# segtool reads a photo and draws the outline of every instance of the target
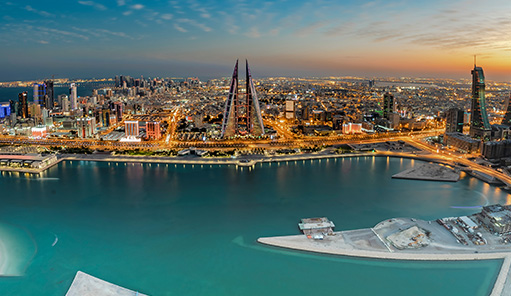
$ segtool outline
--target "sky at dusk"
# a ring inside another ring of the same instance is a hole
[[[290,1],[202,1],[198,0],[166,1],[155,0],[149,1],[116,0],[104,1],[0,1],[2,8],[0,12],[0,81],[39,79],[52,76],[72,78],[109,77],[119,74],[150,77],[195,76],[212,78],[231,75],[236,58],[249,60],[253,76],[351,76],[375,77],[396,76],[469,78],[475,53],[479,65],[484,68],[487,79],[499,81],[511,81],[511,0],[469,1],[439,1],[435,0],[401,1]]]

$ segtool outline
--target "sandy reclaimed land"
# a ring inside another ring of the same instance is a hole
[[[430,181],[438,181],[457,182],[460,178],[460,174],[452,169],[438,164],[432,163],[425,163],[399,173],[392,176],[392,178],[401,179],[425,180]]]
[[[404,218],[395,218],[382,221],[373,228],[369,228],[337,232],[329,236],[325,236],[323,240],[308,239],[305,235],[300,235],[269,237],[263,237],[256,240],[260,243],[272,246],[304,251],[346,256],[381,259],[399,260],[448,261],[473,260],[503,259],[502,266],[490,296],[511,296],[511,246],[504,245],[494,246],[490,244],[485,246],[465,245],[457,243],[450,233],[435,222]],[[431,243],[427,246],[416,249],[406,249],[400,250],[391,245],[386,238],[391,234],[410,228],[412,224],[431,231]]]
[[[97,278],[82,272],[78,271],[72,283],[70,288],[66,294],[66,296],[132,296],[136,295],[141,296],[148,296],[116,285]]]

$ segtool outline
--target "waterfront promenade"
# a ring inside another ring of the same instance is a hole
[[[312,160],[324,160],[349,157],[389,157],[406,158],[446,165],[453,168],[457,167],[464,170],[481,172],[486,175],[491,176],[501,181],[508,187],[511,185],[511,177],[489,168],[469,161],[465,159],[454,159],[441,154],[431,153],[427,151],[407,152],[379,151],[370,152],[366,151],[357,151],[349,153],[338,154],[332,149],[327,149],[323,151],[312,153],[303,153],[287,155],[254,155],[234,157],[226,157],[168,156],[114,155],[109,153],[77,154],[59,154],[56,161],[41,168],[5,167],[0,166],[0,171],[24,173],[37,174],[41,173],[62,161],[91,161],[121,163],[134,163],[188,165],[232,165],[241,168],[253,168],[259,163],[267,163],[294,162]],[[454,181],[456,178],[450,175],[445,178],[440,174],[433,176],[430,165],[419,170],[419,174],[431,175],[431,180],[443,181]],[[411,179],[422,179],[426,180],[429,178],[415,178],[412,173],[408,178]],[[458,166],[463,163],[463,167]],[[413,174],[417,174],[416,170]]]

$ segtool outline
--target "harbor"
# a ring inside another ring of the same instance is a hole
[[[418,285],[424,286],[417,295],[489,295],[501,266],[501,260],[442,262],[408,262],[364,259],[299,252],[292,250],[267,247],[256,242],[258,237],[298,234],[300,218],[325,216],[335,224],[334,231],[369,227],[384,219],[399,213],[404,216],[432,220],[441,217],[466,215],[474,210],[459,210],[450,205],[477,206],[485,203],[478,192],[483,192],[487,198],[505,204],[509,194],[473,178],[443,184],[450,194],[439,195],[437,182],[410,182],[391,179],[392,175],[419,164],[417,160],[366,156],[356,157],[257,164],[256,169],[237,171],[234,165],[166,165],[88,161],[64,161],[46,172],[43,178],[3,173],[0,184],[6,194],[2,196],[2,231],[14,224],[19,234],[3,231],[2,241],[6,248],[17,252],[2,252],[2,260],[9,264],[20,261],[18,277],[1,277],[6,295],[20,296],[39,295],[66,295],[78,270],[133,291],[149,295],[296,295],[313,294],[320,284],[325,295],[338,295],[340,286],[346,295],[377,295],[379,291],[393,288],[393,283],[405,277],[396,295],[404,295]],[[314,285],[302,285],[303,270],[309,270],[308,278]],[[436,285],[439,278],[450,278],[449,287]],[[360,286],[360,279],[371,278],[373,285]],[[274,278],[286,278],[286,286]],[[27,249],[26,256],[18,253],[21,248]],[[331,237],[326,235],[322,242],[328,242]],[[352,184],[369,184],[362,187]],[[383,268],[386,276],[380,277]],[[142,245],[148,252],[140,251]],[[275,189],[269,195],[268,188]],[[331,285],[336,280],[339,285]]]

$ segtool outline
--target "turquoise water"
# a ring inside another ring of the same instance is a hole
[[[459,209],[452,206],[478,206],[490,203],[508,203],[509,194],[467,176],[458,183],[427,182],[391,179],[391,175],[415,165],[415,160],[363,157],[358,158],[257,165],[255,169],[237,169],[233,166],[225,166],[124,164],[84,162],[65,162],[51,169],[41,178],[5,173],[1,175],[0,235],[10,229],[10,236],[0,238],[4,245],[17,245],[22,251],[14,254],[13,269],[21,274],[15,277],[0,277],[0,295],[64,295],[78,270],[131,289],[152,295],[330,295],[488,295],[497,276],[501,260],[459,262],[422,262],[367,260],[294,251],[260,245],[255,242],[258,237],[298,234],[297,223],[301,217],[326,216],[333,220],[339,230],[369,227],[389,217],[415,217],[425,219],[470,214],[474,209]]]

